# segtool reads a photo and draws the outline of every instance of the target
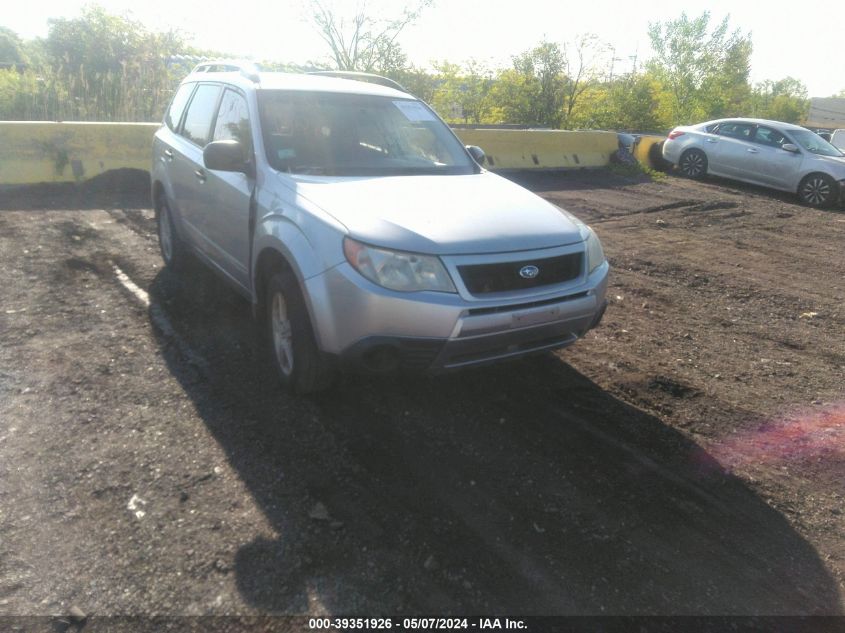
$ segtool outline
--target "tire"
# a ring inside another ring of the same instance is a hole
[[[815,173],[807,175],[800,183],[798,189],[798,196],[803,203],[809,206],[817,208],[824,208],[832,206],[838,199],[837,183],[830,176],[820,173]]]
[[[694,179],[702,179],[707,175],[708,159],[704,152],[698,149],[689,149],[682,154],[679,163],[679,169],[684,176]]]
[[[291,272],[276,272],[268,279],[264,300],[266,312],[265,317],[266,340],[272,363],[283,386],[293,394],[308,394],[325,390],[333,383],[335,372],[330,362],[317,346],[312,326],[305,303],[295,277]]]
[[[663,157],[662,148],[663,150],[663,142],[659,142],[651,145],[648,152],[648,159],[650,164],[653,169],[664,172],[668,172],[673,165]]]
[[[156,215],[158,236],[161,255],[167,269],[176,272],[180,271],[184,268],[186,256],[185,246],[175,229],[171,211],[165,198],[160,198]]]

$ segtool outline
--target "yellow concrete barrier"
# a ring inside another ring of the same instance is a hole
[[[666,137],[660,136],[645,135],[638,138],[635,142],[633,153],[634,157],[642,164],[655,169],[660,169],[661,165],[655,163],[650,154],[652,150],[653,146],[666,140]]]
[[[0,184],[26,184],[50,182],[81,182],[113,169],[130,168],[150,170],[152,138],[159,124],[136,123],[42,122],[1,122],[0,127]]]
[[[492,169],[540,169],[598,167],[608,165],[611,154],[617,150],[618,144],[616,132],[595,131],[521,130],[460,129],[455,132],[466,145],[477,145],[483,149],[488,159],[486,166]]]
[[[81,182],[113,169],[130,168],[150,170],[152,138],[159,125],[155,123],[24,122],[0,122],[0,185],[60,182]],[[611,154],[617,149],[617,138],[614,132],[592,131],[521,130],[462,129],[457,131],[459,137],[466,145],[479,145],[489,158],[486,166],[492,169],[542,169],[597,167],[608,165]]]

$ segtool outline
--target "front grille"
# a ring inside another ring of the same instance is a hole
[[[461,277],[469,292],[475,295],[520,290],[562,283],[576,278],[581,274],[583,253],[579,252],[550,258],[490,264],[463,265],[458,267]],[[525,278],[519,273],[525,266],[534,266],[540,270],[534,278]]]

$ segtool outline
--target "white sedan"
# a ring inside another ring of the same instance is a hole
[[[845,197],[845,154],[813,132],[799,126],[770,120],[737,118],[711,121],[691,126],[676,127],[669,135],[663,146],[663,157],[690,178],[700,178],[710,174],[795,193],[805,204],[816,207],[828,207]]]

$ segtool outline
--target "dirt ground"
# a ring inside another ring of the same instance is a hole
[[[600,235],[612,266],[611,303],[601,327],[561,353],[444,376],[345,376],[333,391],[308,400],[281,394],[256,347],[249,306],[197,265],[180,279],[162,271],[144,184],[128,180],[110,188],[0,192],[0,584],[0,615],[65,614],[73,607],[94,615],[303,614],[842,614],[845,607],[845,255],[844,211],[804,209],[787,196],[721,182],[698,183],[671,177],[657,183],[603,171],[517,176],[518,180],[590,223]]]

